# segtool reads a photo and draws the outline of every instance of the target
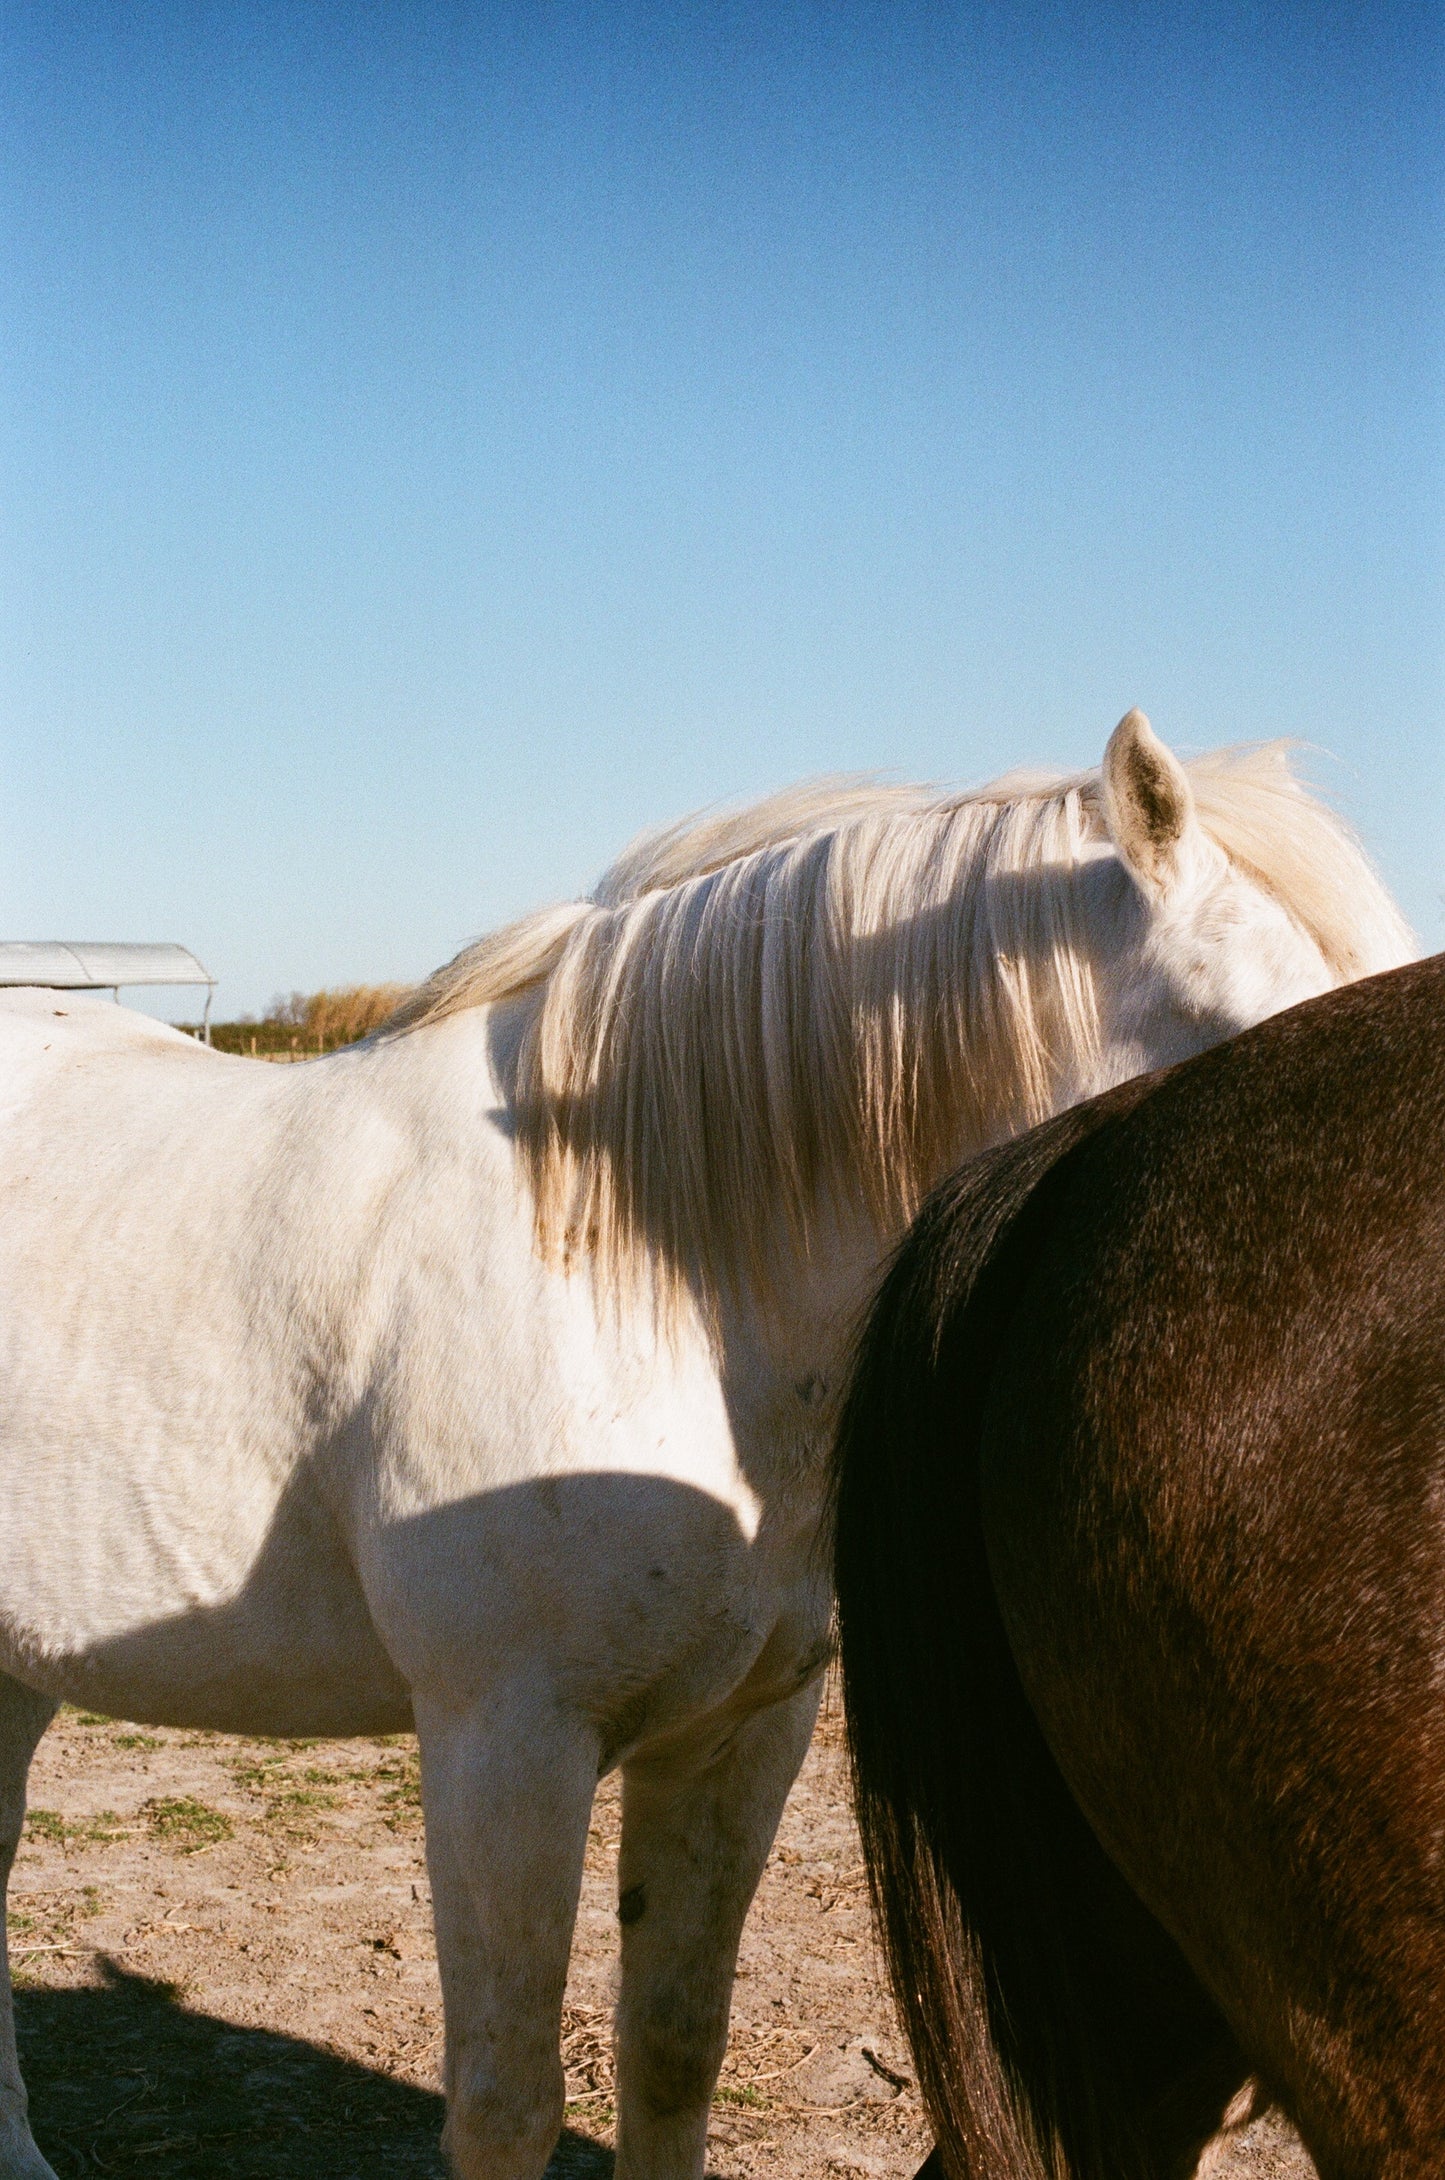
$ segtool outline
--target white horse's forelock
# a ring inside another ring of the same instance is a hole
[[[512,1082],[519,1148],[534,1191],[539,1246],[556,1263],[591,1254],[607,1291],[626,1291],[642,1268],[709,1294],[739,1275],[766,1281],[781,1232],[804,1247],[819,1203],[859,1189],[882,1235],[898,1231],[936,1178],[969,1149],[1027,1126],[1055,1110],[1059,1079],[1086,1069],[1100,1036],[1099,995],[1079,864],[1103,837],[1097,771],[1069,777],[1014,774],[973,792],[954,795],[854,778],[808,781],[736,812],[705,814],[642,838],[607,871],[590,899],[538,911],[473,944],[430,978],[391,1020],[395,1034],[483,1005],[525,1001]],[[1281,742],[1212,752],[1187,766],[1200,823],[1232,864],[1285,908],[1341,983],[1409,952],[1409,933],[1347,826],[1300,785]]]

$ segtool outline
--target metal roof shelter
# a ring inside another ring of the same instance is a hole
[[[210,1043],[210,1012],[216,981],[189,950],[177,944],[50,942],[0,942],[0,987],[32,986],[55,989],[92,990],[113,989],[118,1001],[121,987],[147,985],[204,985],[207,989],[203,1018],[204,1040]]]

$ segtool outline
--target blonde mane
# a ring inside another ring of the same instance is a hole
[[[591,898],[538,911],[471,945],[415,992],[388,1027],[403,1032],[480,1005],[522,1004],[510,1085],[521,1153],[534,1191],[539,1245],[554,1262],[592,1253],[605,1283],[626,1289],[642,1267],[711,1296],[739,1276],[768,1279],[780,1231],[806,1249],[819,1203],[860,1194],[882,1237],[897,1232],[941,1173],[972,1149],[1045,1117],[1099,1042],[1099,901],[1078,878],[1086,849],[1103,838],[1097,772],[1069,778],[1014,775],[962,796],[848,778],[807,782],[738,812],[689,819],[634,843],[601,879]],[[1235,865],[1286,907],[1342,982],[1409,946],[1409,935],[1353,837],[1292,775],[1283,744],[1212,753],[1187,766],[1201,823]]]

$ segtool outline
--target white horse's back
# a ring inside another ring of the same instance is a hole
[[[8,1112],[33,1084],[37,1089],[46,1076],[95,1054],[163,1051],[204,1065],[221,1057],[192,1038],[148,1016],[87,993],[65,993],[30,987],[0,987],[0,1114]]]

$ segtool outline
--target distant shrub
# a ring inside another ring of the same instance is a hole
[[[212,1042],[219,1050],[260,1057],[303,1057],[337,1049],[370,1034],[391,1014],[410,989],[396,983],[321,990],[310,995],[297,992],[276,997],[264,1018],[246,1018],[212,1025]],[[198,1025],[184,1025],[194,1034],[199,1034]]]

